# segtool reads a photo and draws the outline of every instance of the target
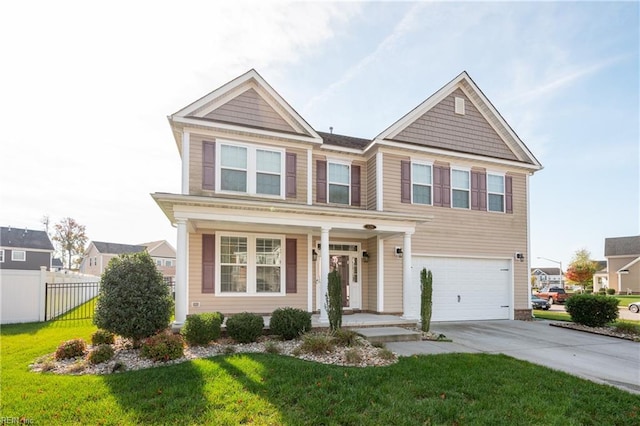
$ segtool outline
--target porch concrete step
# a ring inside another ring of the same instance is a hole
[[[399,327],[368,327],[366,328],[362,328],[354,329],[358,334],[362,336],[371,343],[385,343],[392,342],[415,341],[421,340],[421,333],[403,328]]]

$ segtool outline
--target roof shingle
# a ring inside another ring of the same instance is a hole
[[[49,250],[53,251],[54,248],[46,232],[44,231],[6,227],[0,227],[0,246],[6,247],[30,249]]]

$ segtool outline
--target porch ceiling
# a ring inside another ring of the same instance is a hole
[[[369,238],[375,236],[386,237],[403,233],[413,233],[417,224],[432,221],[433,216],[420,216],[367,210],[291,204],[278,201],[250,200],[221,197],[207,197],[160,193],[156,193],[151,195],[172,223],[179,219],[187,221],[192,232],[204,229],[219,229],[249,232],[306,233],[320,233],[321,228],[328,227],[333,235],[357,238]]]

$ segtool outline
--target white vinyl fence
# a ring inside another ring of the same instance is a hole
[[[42,267],[40,271],[0,270],[0,324],[4,324],[45,321],[45,311],[47,305],[46,296],[46,283],[96,283],[100,281],[100,277],[73,273],[51,272]],[[49,309],[46,315],[49,319],[61,314],[97,296],[97,285],[83,292],[80,296],[75,296],[71,305],[64,302],[66,289],[56,293],[55,298],[51,300]]]

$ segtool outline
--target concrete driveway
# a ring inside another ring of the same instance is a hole
[[[611,385],[632,393],[640,394],[640,343],[551,326],[548,321],[500,321],[460,322],[441,322],[432,324],[431,331],[443,334],[454,342],[433,342],[427,341],[386,343],[387,348],[400,355],[452,353],[456,352],[475,353],[501,353],[522,360],[541,365],[596,382]]]

